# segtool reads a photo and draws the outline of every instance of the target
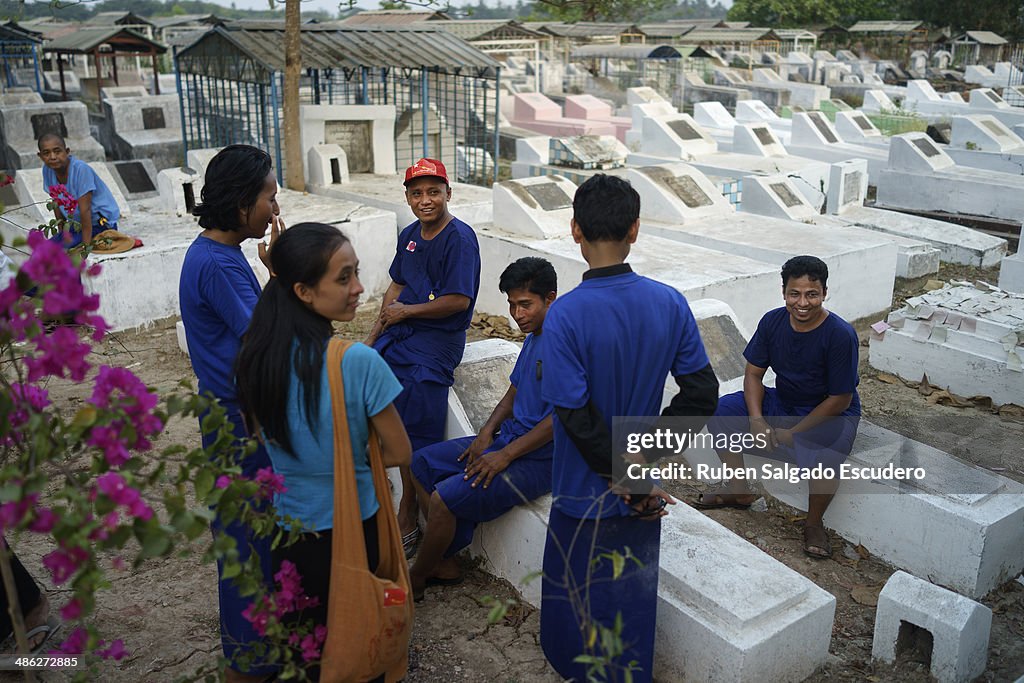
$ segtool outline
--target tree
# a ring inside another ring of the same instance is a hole
[[[566,22],[583,21],[637,21],[649,13],[656,12],[674,4],[674,0],[538,0],[534,6],[535,10],[547,14],[553,18]]]
[[[300,0],[285,0],[285,39],[284,43],[285,63],[283,103],[284,124],[285,170],[285,184],[289,189],[300,191],[305,190],[300,131],[299,100],[299,85],[301,74]]]

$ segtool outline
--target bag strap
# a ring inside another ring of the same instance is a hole
[[[359,504],[359,498],[345,399],[342,365],[343,356],[352,345],[351,341],[332,338],[329,342],[326,357],[330,394],[332,405],[334,445],[334,497],[333,534],[335,539],[344,538],[352,540],[342,546],[352,566],[364,567],[368,565]]]

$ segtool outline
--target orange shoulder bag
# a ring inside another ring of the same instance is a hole
[[[325,683],[361,683],[385,673],[387,683],[393,683],[405,677],[408,663],[408,647],[413,621],[412,591],[397,519],[394,514],[378,436],[371,423],[369,427],[369,462],[380,510],[377,515],[380,560],[376,572],[369,571],[344,394],[341,358],[353,342],[331,339],[326,358],[333,411],[335,460],[334,481],[334,520],[326,639],[321,664],[321,680]]]

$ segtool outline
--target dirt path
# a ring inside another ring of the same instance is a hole
[[[95,622],[105,633],[125,639],[130,657],[104,666],[100,680],[116,682],[171,681],[215,661],[219,651],[214,567],[201,564],[196,554],[149,563],[143,571],[114,574],[111,588],[100,595]],[[509,585],[468,566],[467,581],[454,589],[432,589],[417,611],[409,681],[547,682],[559,680],[547,666],[537,641],[539,626],[537,610],[515,605],[500,623],[488,627],[489,597],[504,600],[516,598]],[[799,512],[770,499],[764,512],[712,511],[710,516],[835,595],[838,602],[829,663],[810,680],[927,681],[922,663],[907,662],[894,669],[873,666],[870,659],[875,597],[894,568],[837,539],[834,560],[812,561],[800,552]],[[918,389],[882,376],[867,366],[866,346],[862,347],[861,392],[865,415],[882,425],[1023,482],[1024,466],[1020,453],[1024,424],[1016,417],[997,414],[973,404],[960,408],[932,403]],[[129,367],[150,385],[167,391],[183,380],[195,381],[187,358],[178,350],[173,323],[166,322],[140,332],[116,334],[99,346],[93,362]],[[1013,581],[982,600],[995,611],[985,681],[1013,681],[1024,674],[1024,586]],[[51,550],[40,538],[26,534],[15,546],[29,570],[41,575],[40,557]],[[157,447],[179,442],[191,447],[199,444],[197,425],[179,420],[169,424]],[[73,412],[86,395],[84,389],[56,380],[48,388],[55,401]],[[515,337],[498,317],[479,320],[470,333],[470,340],[491,336]],[[376,307],[368,303],[355,322],[344,330],[345,336],[361,340]],[[916,293],[923,283],[902,283],[896,299]],[[699,488],[676,486],[676,495],[692,497]],[[969,421],[971,433],[957,433],[949,426]],[[62,605],[65,591],[50,591],[56,606]],[[61,675],[47,673],[40,680],[62,680]],[[948,277],[963,277],[963,272],[942,273]],[[0,680],[15,680],[5,673]]]

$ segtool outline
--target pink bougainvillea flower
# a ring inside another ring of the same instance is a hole
[[[274,494],[285,493],[287,489],[284,484],[284,479],[283,475],[274,473],[271,467],[266,467],[258,470],[254,479],[260,486],[258,497],[270,499]]]
[[[57,518],[51,509],[44,507],[38,507],[35,511],[34,518],[28,527],[30,531],[37,533],[50,533],[56,524]]]
[[[59,548],[42,558],[43,565],[50,571],[52,579],[55,585],[60,585],[66,582],[88,558],[88,553],[79,547]]]
[[[55,649],[49,651],[48,655],[57,655],[66,654],[71,655],[84,653],[88,644],[89,637],[87,630],[81,627],[76,627],[61,644]]]
[[[63,378],[67,374],[73,381],[82,381],[90,367],[86,360],[90,348],[88,344],[81,343],[75,331],[67,327],[59,327],[49,334],[39,335],[34,339],[36,347],[36,354],[23,358],[27,371],[26,379],[31,383],[50,375]]]
[[[123,640],[117,639],[112,642],[107,648],[101,648],[105,644],[101,641],[99,645],[101,649],[96,649],[96,654],[103,659],[112,659],[116,661],[124,658],[129,654],[124,645]]]
[[[60,609],[61,618],[66,621],[70,621],[75,620],[81,617],[83,611],[81,603],[77,598],[73,598],[64,606]]]

